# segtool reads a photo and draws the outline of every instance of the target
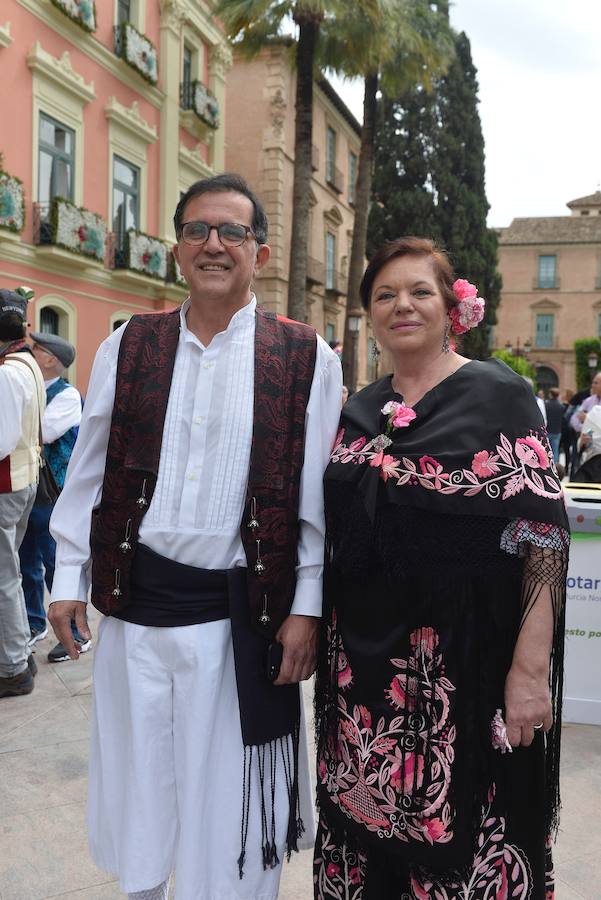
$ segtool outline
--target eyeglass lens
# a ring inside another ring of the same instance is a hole
[[[182,236],[185,242],[194,245],[199,245],[205,243],[209,238],[210,232],[215,229],[222,244],[229,246],[238,246],[242,244],[246,238],[248,230],[246,226],[234,223],[222,223],[216,226],[200,221],[195,222],[190,222],[185,224],[182,231]]]

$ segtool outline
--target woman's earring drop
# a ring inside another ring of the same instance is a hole
[[[442,346],[442,352],[446,354],[450,353],[450,341],[449,339],[451,326],[449,321],[447,321],[444,332]]]

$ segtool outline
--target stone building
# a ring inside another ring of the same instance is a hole
[[[0,100],[0,153],[0,287],[32,286],[37,296],[29,311],[32,328],[56,332],[76,345],[78,356],[68,375],[85,392],[94,354],[100,342],[131,314],[171,308],[186,297],[186,289],[170,257],[174,236],[172,214],[180,195],[194,180],[224,170],[225,81],[232,53],[211,11],[213,4],[194,0],[107,0],[95,3],[72,0],[3,0],[0,12],[0,72],[3,88]]]
[[[558,384],[562,391],[576,389],[574,340],[601,336],[601,190],[591,195],[568,202],[571,215],[556,217],[515,218],[508,228],[499,229],[499,267],[503,280],[502,298],[498,311],[498,323],[494,330],[494,346],[499,349],[511,344],[514,352],[529,348],[528,359],[536,366],[539,385],[547,388]]]
[[[264,201],[270,225],[269,241],[272,251],[270,262],[258,278],[257,293],[264,306],[286,314],[287,303],[293,184],[296,76],[290,52],[290,41],[283,40],[272,44],[250,62],[235,55],[227,84],[226,141],[226,168],[244,175]],[[307,319],[327,341],[343,338],[347,280],[354,218],[354,195],[360,144],[361,126],[326,79],[315,82],[313,126],[313,175],[311,185],[307,285]],[[367,355],[367,325],[363,322],[358,344],[358,382],[361,387],[374,377],[373,364]]]

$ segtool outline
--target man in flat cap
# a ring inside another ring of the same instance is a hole
[[[40,332],[30,332],[33,354],[42,372],[46,390],[46,409],[42,419],[42,434],[45,456],[58,487],[63,488],[68,463],[76,440],[82,412],[81,394],[63,377],[65,371],[74,361],[76,352],[74,346],[58,335]],[[44,601],[44,581],[51,592],[54,575],[56,544],[49,531],[49,523],[54,504],[35,502],[30,515],[25,535],[20,550],[22,581],[31,636],[30,647],[47,636],[48,631]],[[58,642],[48,654],[48,662],[60,662],[69,659],[69,655],[62,643]],[[92,642],[79,634],[73,621],[71,633],[80,646],[80,652],[87,652]]]
[[[28,643],[30,635],[20,575],[18,551],[35,498],[40,464],[40,420],[45,408],[44,384],[42,374],[25,340],[27,301],[33,292],[23,288],[16,292],[0,289],[0,698],[29,694],[34,686],[35,665]]]

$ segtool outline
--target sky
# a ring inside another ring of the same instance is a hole
[[[490,210],[488,220],[492,227],[508,226],[514,217],[569,215],[566,202],[596,192],[601,182],[601,115],[599,100],[601,89],[601,0],[456,0],[451,8],[451,23],[456,30],[465,31],[471,42],[472,56],[478,72],[480,111],[486,151],[486,186]],[[362,83],[345,83],[333,77],[332,82],[354,114],[362,120]]]

